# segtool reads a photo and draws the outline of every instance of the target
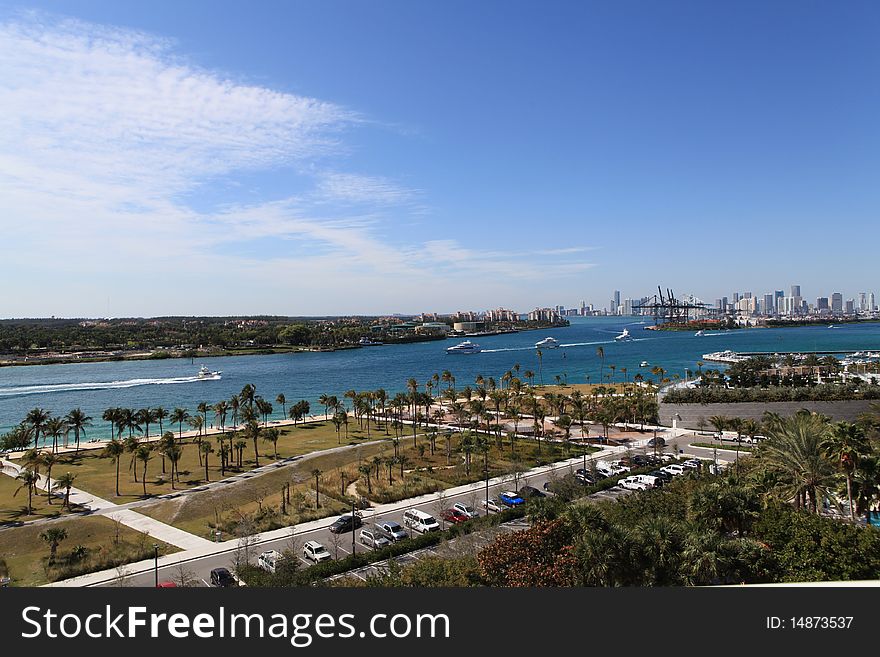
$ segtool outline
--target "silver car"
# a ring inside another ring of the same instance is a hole
[[[386,522],[377,523],[376,528],[379,533],[390,541],[393,542],[408,538],[408,534],[402,526],[393,521],[384,521]]]
[[[390,540],[374,529],[361,529],[359,536],[359,541],[370,548],[377,549],[385,547],[390,544]]]

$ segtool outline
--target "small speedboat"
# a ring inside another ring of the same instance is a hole
[[[382,342],[374,341],[369,338],[365,336],[358,341],[359,346],[382,346],[383,344]]]
[[[482,350],[479,345],[467,340],[445,350],[447,354],[469,354],[478,353]]]
[[[647,367],[649,366],[649,362],[647,361],[643,361],[640,363],[640,367]]]
[[[704,331],[702,330],[698,330],[695,334],[696,337],[703,336],[705,335]]]
[[[540,349],[552,349],[559,348],[560,345],[558,341],[551,337],[548,337],[540,341],[535,344],[535,348]]]
[[[628,341],[633,339],[630,334],[628,330],[624,328],[621,334],[615,337],[615,341]]]
[[[217,380],[221,379],[221,371],[210,371],[207,367],[203,365],[200,369],[197,375],[199,380]]]

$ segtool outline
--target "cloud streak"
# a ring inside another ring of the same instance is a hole
[[[535,253],[545,259],[536,267],[520,253],[482,250],[443,236],[444,224],[430,215],[425,193],[380,174],[346,172],[346,134],[372,123],[351,109],[319,99],[280,92],[195,66],[177,53],[173,42],[154,35],[34,14],[0,25],[0,218],[9,253],[0,264],[0,274],[21,281],[8,300],[7,315],[101,314],[104,305],[84,296],[140,299],[115,314],[274,312],[297,314],[389,311],[418,303],[456,306],[523,289],[528,281],[575,277],[593,265],[578,260],[586,247],[549,248]],[[245,182],[266,173],[280,173],[292,182],[266,191]],[[408,239],[404,226],[429,221],[437,239]],[[323,289],[351,290],[367,285],[371,294],[328,297]],[[440,273],[448,285],[425,294]],[[260,258],[247,251],[248,244],[266,249]],[[290,307],[273,306],[286,297]],[[470,283],[488,277],[476,290]]]

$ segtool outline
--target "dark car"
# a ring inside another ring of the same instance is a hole
[[[640,455],[634,455],[631,460],[632,464],[638,467],[645,467],[649,464],[649,460],[646,456]]]
[[[229,570],[225,568],[218,568],[211,570],[210,577],[211,585],[217,587],[232,587],[237,585],[237,582]]]
[[[545,494],[538,489],[534,487],[530,486],[525,486],[519,489],[519,494],[522,499],[539,498],[545,497]]]
[[[586,485],[590,485],[596,483],[596,478],[593,473],[583,469],[578,469],[575,474],[577,480]]]
[[[666,443],[665,438],[660,437],[650,439],[647,443],[648,447],[665,447]]]
[[[672,476],[668,473],[661,470],[655,470],[647,473],[652,476],[657,477],[665,482],[668,482],[672,480]]]
[[[349,513],[341,516],[329,527],[329,532],[339,534],[349,532],[358,528],[363,524],[359,515],[353,515]]]
[[[466,522],[471,519],[470,517],[455,509],[451,508],[445,510],[441,513],[441,517],[444,521],[456,524]]]

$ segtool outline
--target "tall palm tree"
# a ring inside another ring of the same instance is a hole
[[[240,406],[240,402],[238,397],[234,395],[229,401],[229,407],[232,412],[233,428],[237,428],[238,424],[238,415]]]
[[[855,520],[855,509],[853,499],[853,479],[859,460],[871,453],[863,429],[859,426],[849,422],[837,422],[832,427],[823,444],[823,448],[831,460],[836,464],[845,477],[846,481],[848,505],[851,519]]]
[[[51,491],[53,483],[51,477],[52,468],[58,463],[58,458],[54,453],[46,452],[41,455],[41,461],[46,470],[46,483],[47,501],[50,506],[52,503],[52,496]]]
[[[37,407],[28,412],[24,422],[31,427],[34,440],[34,445],[36,448],[39,444],[40,435],[44,426],[50,417],[50,413],[42,408]]]
[[[182,440],[182,426],[183,422],[187,420],[190,416],[187,410],[183,408],[179,407],[175,408],[170,417],[171,422],[179,424],[179,439]]]
[[[111,428],[110,436],[113,438],[116,436],[116,422],[119,410],[119,408],[108,408],[103,411],[102,415],[102,419],[110,424]]]
[[[154,411],[149,408],[144,408],[137,411],[135,415],[135,421],[144,427],[143,433],[146,440],[149,440],[149,427],[154,418]]]
[[[367,485],[368,491],[368,495],[372,495],[371,483],[371,479],[372,467],[368,464],[365,463],[358,466],[358,472],[365,477]]]
[[[323,473],[321,470],[316,468],[312,470],[311,474],[315,479],[316,504],[316,508],[320,508],[320,478]]]
[[[204,457],[205,479],[206,483],[210,481],[209,477],[208,462],[208,458],[209,454],[214,452],[213,446],[208,441],[204,441],[199,447],[200,450]]]
[[[147,468],[149,460],[152,458],[152,446],[148,444],[142,444],[138,446],[136,453],[136,457],[143,465],[142,481],[143,487],[143,494],[145,498],[147,495],[146,484]]]
[[[179,480],[179,470],[178,465],[182,455],[183,448],[177,444],[172,444],[165,449],[165,454],[171,463],[171,481],[172,489],[175,490],[175,475],[178,482]]]
[[[276,403],[282,405],[282,417],[286,417],[286,398],[284,394],[279,393],[276,398]]]
[[[54,454],[57,450],[59,437],[63,435],[66,427],[63,419],[59,417],[51,417],[45,424],[43,430],[44,436],[52,438],[52,451]]]
[[[58,477],[52,489],[60,490],[64,490],[65,492],[63,507],[66,507],[69,512],[70,510],[70,493],[76,476],[71,474],[70,471]]]
[[[538,360],[538,364],[540,385],[543,387],[544,383],[543,379],[542,358],[543,355],[541,350],[537,348],[536,355]]]
[[[13,494],[15,497],[22,488],[26,488],[28,493],[27,514],[28,516],[33,515],[33,505],[32,500],[34,488],[39,483],[39,476],[32,468],[24,468],[16,475],[16,479],[22,482]]]
[[[79,408],[75,408],[69,412],[65,418],[67,428],[74,431],[75,443],[75,453],[77,453],[80,445],[80,435],[86,436],[86,427],[91,426],[92,418]]]
[[[600,361],[600,383],[604,381],[603,374],[604,370],[605,352],[604,347],[600,346],[596,350],[596,354]]]
[[[221,436],[225,434],[225,423],[228,411],[228,403],[224,400],[222,400],[213,405],[213,409],[215,416],[215,422],[217,422],[221,430]]]
[[[263,437],[264,440],[273,444],[273,449],[274,457],[277,461],[278,458],[277,445],[278,440],[280,436],[278,429],[273,427],[268,429],[264,432],[265,434]]]
[[[120,497],[119,488],[119,469],[121,456],[125,451],[125,446],[118,439],[112,438],[105,446],[103,452],[103,456],[115,459],[116,483],[116,496]]]
[[[188,423],[192,428],[193,430],[197,432],[196,437],[197,448],[199,456],[199,462],[201,466],[201,452],[202,438],[204,426],[203,415],[195,415],[187,419]]]
[[[163,421],[169,417],[168,411],[162,406],[157,406],[153,411],[154,421],[158,421],[160,430],[159,433],[160,436],[164,435],[164,430]]]
[[[246,384],[243,388],[239,395],[240,400],[242,404],[251,407],[253,407],[256,395],[256,389],[254,385],[250,384]]]
[[[255,459],[255,467],[259,467],[259,457],[257,444],[262,430],[258,423],[254,421],[249,421],[245,427],[244,432],[244,438],[252,441]]]

